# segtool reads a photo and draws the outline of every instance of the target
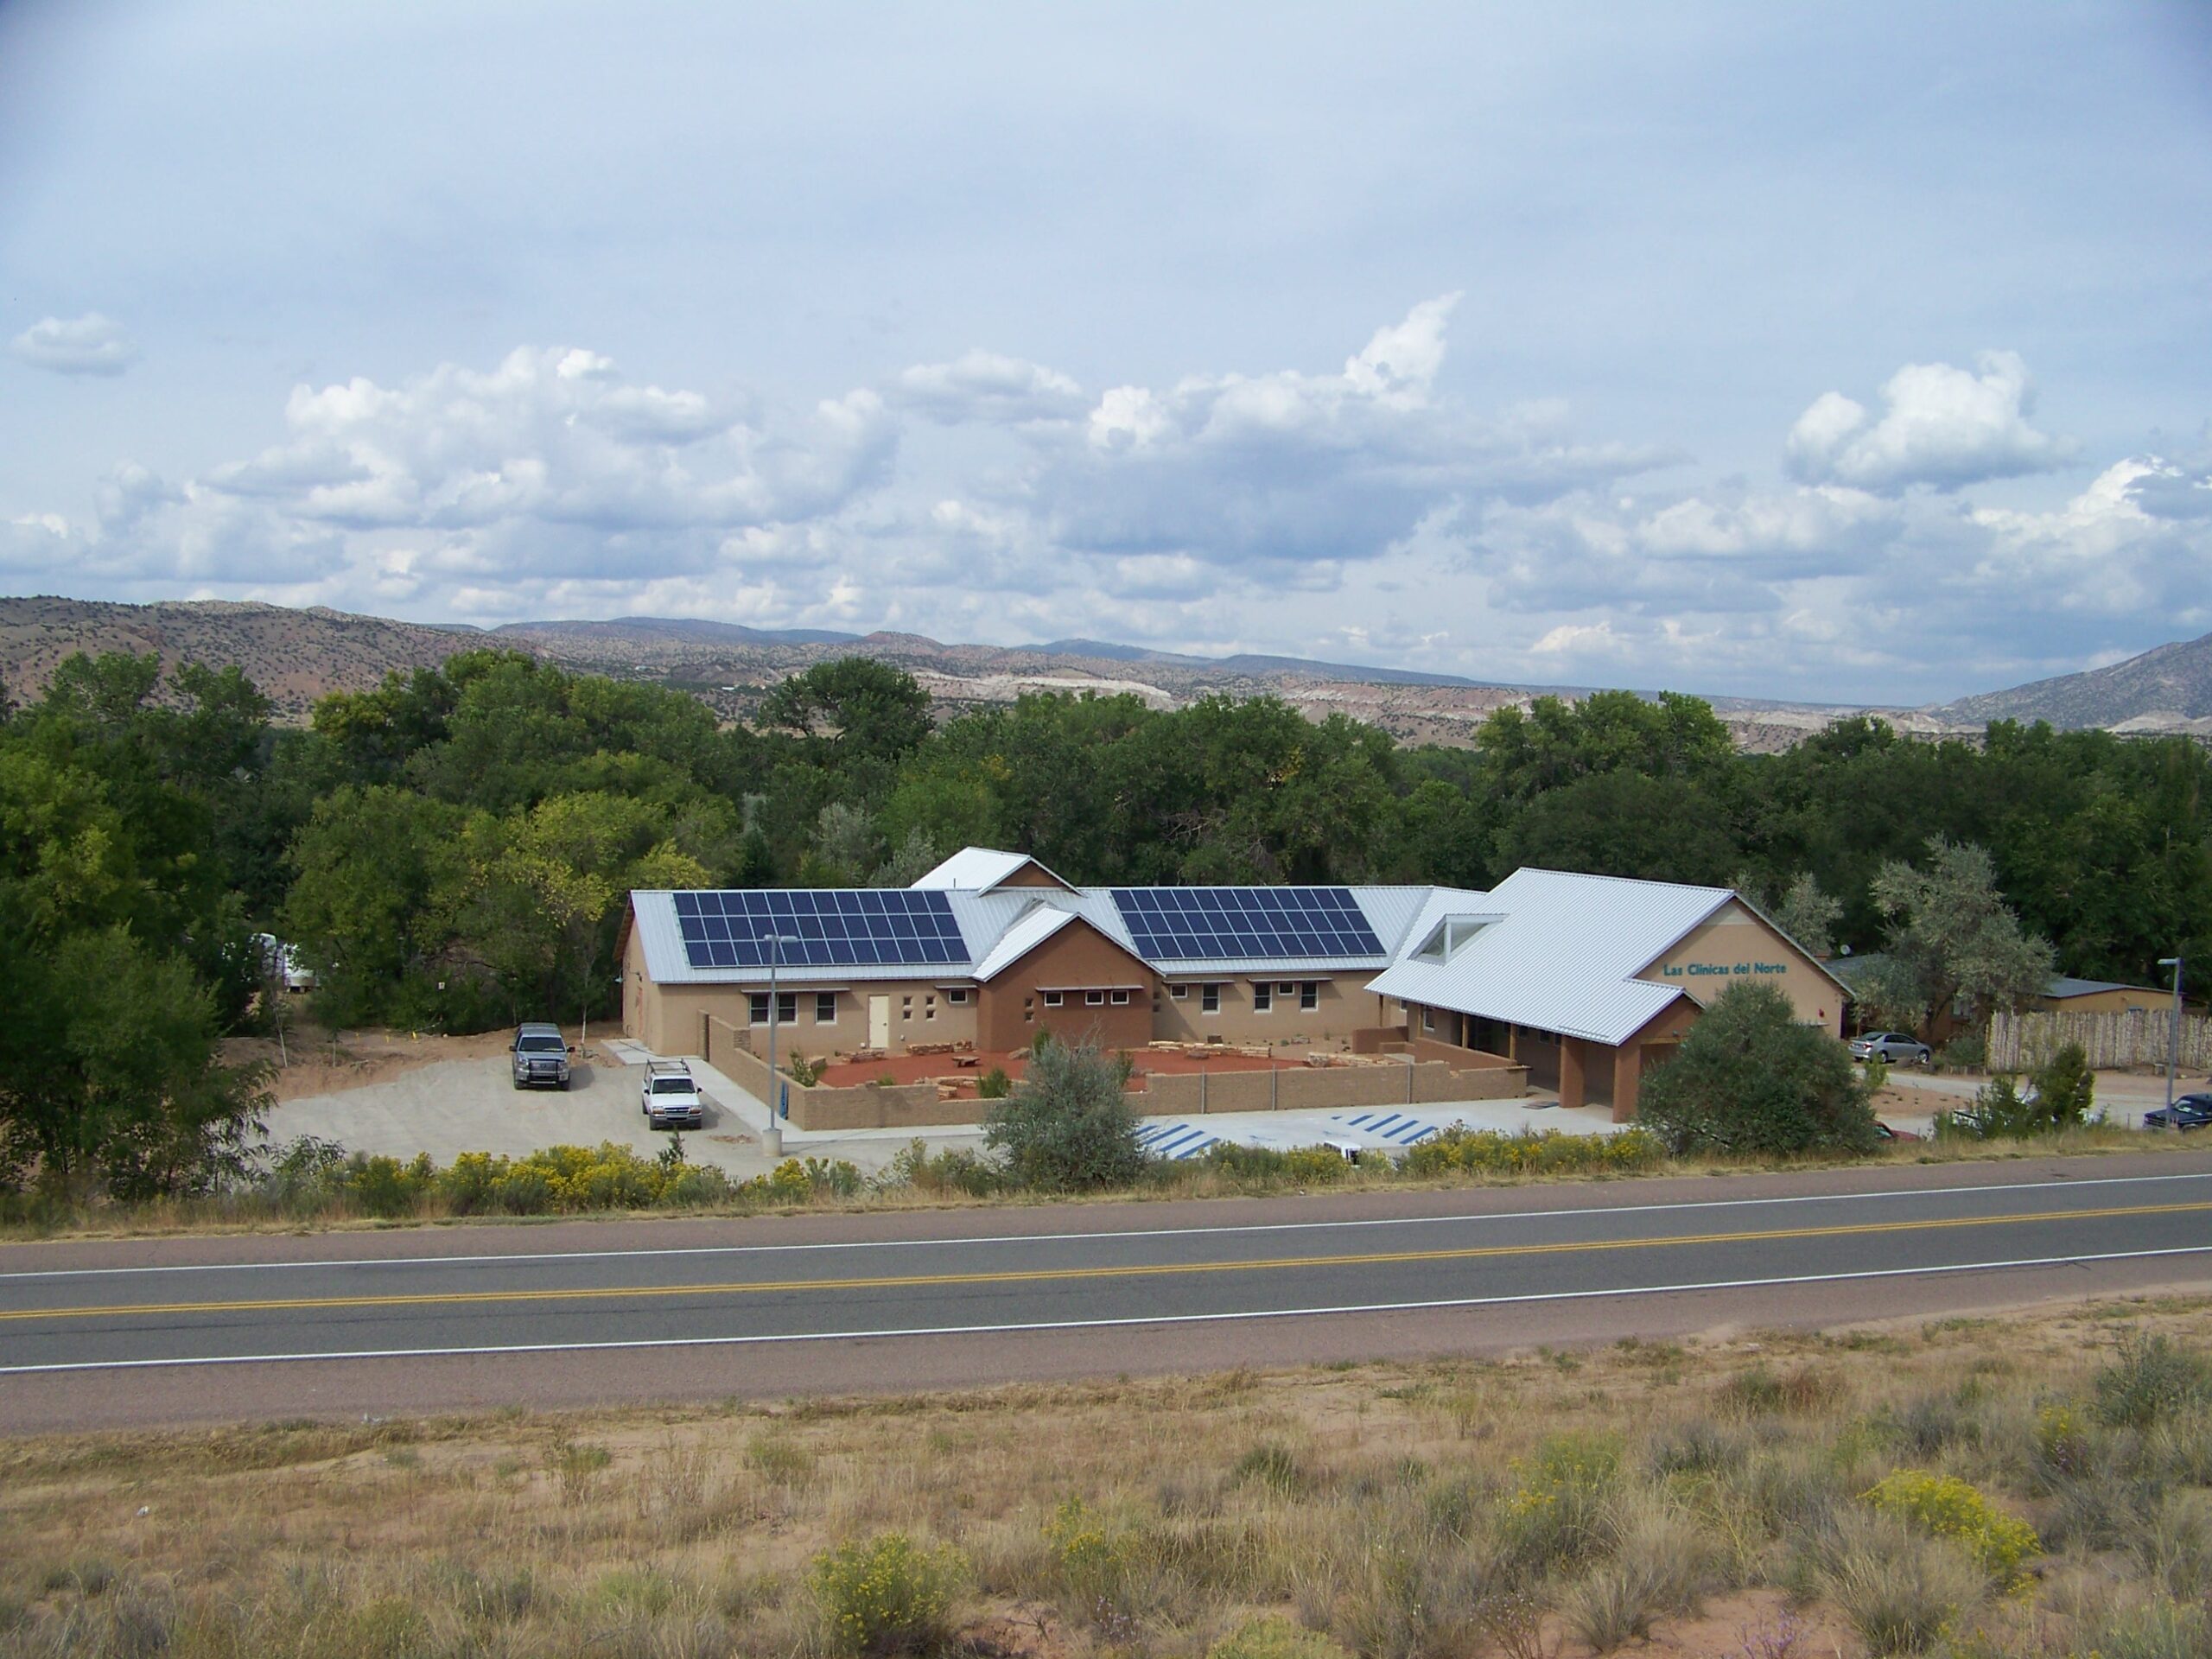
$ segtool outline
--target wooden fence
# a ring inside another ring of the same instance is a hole
[[[1987,1063],[1990,1071],[2021,1072],[2038,1067],[2069,1042],[2080,1044],[2094,1070],[2120,1070],[2140,1065],[2164,1069],[2174,1024],[2171,1008],[2102,1013],[1999,1013],[1993,1017],[1987,1041]],[[2201,1079],[2212,1069],[2212,1015],[2184,1014],[2182,1023],[2179,1071]]]

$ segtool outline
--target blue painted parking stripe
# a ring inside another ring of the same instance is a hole
[[[1163,1138],[1153,1149],[1172,1155],[1178,1155],[1175,1150],[1191,1141],[1208,1139],[1204,1131],[1179,1126],[1183,1132],[1170,1138]]]
[[[1403,1122],[1402,1114],[1394,1112],[1368,1125],[1371,1131],[1379,1134],[1387,1134],[1393,1125]]]

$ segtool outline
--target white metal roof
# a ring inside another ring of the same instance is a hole
[[[1401,943],[1400,960],[1370,983],[1369,989],[1403,1000],[1616,1046],[1625,1040],[1681,995],[1677,988],[1638,980],[1637,974],[1734,897],[1728,890],[1523,868],[1486,894],[1434,889]],[[1414,961],[1406,957],[1446,914],[1478,912],[1502,916],[1443,964]]]
[[[988,982],[1077,918],[1072,910],[1038,903],[1007,927],[975,969],[973,977],[979,982]]]
[[[948,857],[909,885],[917,889],[990,891],[1026,866],[1033,864],[1064,887],[1068,886],[1058,875],[1027,855],[977,847],[967,847]]]

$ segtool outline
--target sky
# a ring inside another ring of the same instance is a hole
[[[1880,704],[1923,703],[2101,664],[2212,629],[2212,0],[2158,3],[893,6],[261,0],[0,0],[0,592],[111,600],[251,599],[446,623],[652,614],[1013,645],[1078,637],[1210,655],[1256,651],[1508,681]]]

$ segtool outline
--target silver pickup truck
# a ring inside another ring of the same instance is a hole
[[[511,1046],[512,1086],[517,1090],[534,1086],[553,1086],[566,1091],[571,1081],[568,1047],[558,1027],[549,1023],[525,1023],[518,1027]]]
[[[698,1128],[703,1126],[703,1102],[685,1062],[655,1060],[648,1062],[641,1093],[641,1109],[651,1129],[674,1128]]]

